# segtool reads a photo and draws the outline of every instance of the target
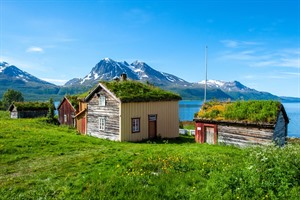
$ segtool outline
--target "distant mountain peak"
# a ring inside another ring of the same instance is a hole
[[[126,73],[128,78],[132,80],[139,80],[144,82],[149,81],[147,82],[158,84],[156,85],[177,84],[181,85],[189,83],[173,75],[165,73],[160,72],[152,68],[144,62],[137,60],[129,65],[126,61],[120,62],[115,61],[110,58],[105,58],[99,61],[92,69],[88,75],[81,79],[73,79],[65,84],[65,86],[70,85],[91,85],[95,84],[100,80],[104,81],[108,81],[112,80],[116,77],[121,75],[122,73]]]
[[[21,84],[21,82],[26,83],[32,82],[37,83],[47,84],[50,85],[55,85],[40,79],[24,71],[13,65],[11,65],[6,62],[0,62],[0,73],[1,77],[0,78],[7,79],[11,79],[18,80]]]

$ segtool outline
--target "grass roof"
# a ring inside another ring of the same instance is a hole
[[[13,105],[16,106],[18,111],[22,111],[35,110],[48,110],[49,108],[49,104],[50,106],[49,102],[14,102]]]
[[[271,124],[275,123],[277,119],[278,111],[280,110],[281,104],[280,102],[271,100],[251,100],[249,101],[223,102],[215,101],[208,102],[203,105],[200,110],[196,115],[197,118],[214,120],[237,121],[250,122],[259,123],[271,123]]]
[[[123,102],[143,102],[158,101],[162,101],[181,100],[182,99],[180,95],[167,91],[163,90],[159,88],[149,84],[145,84],[137,81],[112,81],[110,82],[100,82],[103,84],[112,92]]]

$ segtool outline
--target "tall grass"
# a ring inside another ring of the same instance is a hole
[[[166,140],[150,141],[143,143],[120,143],[86,136],[78,135],[75,130],[64,126],[47,125],[46,119],[8,119],[8,113],[1,112],[0,117],[0,199],[297,199],[300,191],[300,165],[299,144],[289,145],[283,148],[273,147],[261,147],[241,149],[237,147],[201,144],[195,144],[193,139],[187,136],[174,140]]]

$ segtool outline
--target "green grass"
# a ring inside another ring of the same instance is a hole
[[[152,85],[146,84],[136,81],[131,81],[127,80],[129,81],[121,81],[117,82],[115,81],[105,82],[101,82],[111,91],[123,102],[139,102],[158,101],[182,100],[181,99],[180,95],[179,95],[169,91],[164,90],[158,87],[156,87]]]
[[[236,121],[236,120],[240,121],[260,123],[270,123],[275,124],[277,117],[281,104],[279,101],[267,100],[251,100],[247,101],[225,102],[221,102],[214,100],[213,101],[207,102],[203,105],[200,111],[198,112],[197,117],[209,119],[222,120],[230,120]]]
[[[0,199],[297,199],[300,192],[300,144],[288,145],[284,148],[272,147],[262,147],[242,149],[231,146],[196,144],[193,138],[188,136],[183,136],[175,140],[157,140],[140,143],[120,143],[76,134],[75,130],[64,126],[47,125],[46,119],[9,119],[7,112],[0,112]]]

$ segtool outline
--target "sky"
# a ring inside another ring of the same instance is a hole
[[[249,87],[261,91],[265,91],[280,96],[300,97],[300,0],[161,0],[77,0],[0,0],[0,61],[5,61],[41,79],[60,85],[73,78],[84,78],[100,60],[107,57],[116,61],[132,63],[136,60],[142,61],[157,70],[175,75],[189,82],[198,82],[205,79],[205,50],[207,45],[207,55],[208,79],[231,81],[236,80]]]

